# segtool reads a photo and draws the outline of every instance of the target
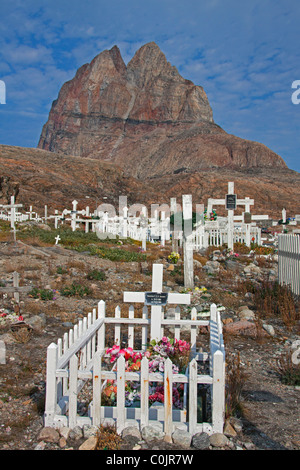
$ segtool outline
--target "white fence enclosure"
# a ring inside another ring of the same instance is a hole
[[[279,283],[282,285],[286,285],[290,286],[292,292],[300,297],[300,236],[292,234],[280,234],[278,237],[278,271]]]
[[[128,341],[127,345],[137,351],[145,351],[148,343],[151,329],[151,320],[148,316],[148,307],[144,306],[136,317],[133,305],[130,305],[125,317],[121,317],[121,309],[117,307],[112,317],[105,314],[105,301],[100,301],[97,308],[60,339],[48,347],[47,356],[46,398],[44,420],[46,426],[57,427],[68,426],[72,428],[77,425],[92,424],[97,426],[109,422],[115,422],[118,432],[128,425],[144,426],[149,424],[160,423],[166,435],[170,435],[177,426],[194,433],[204,431],[210,434],[223,431],[225,404],[225,354],[220,316],[215,304],[211,305],[209,320],[198,320],[196,308],[191,309],[190,319],[181,318],[179,305],[175,309],[175,319],[165,319],[163,310],[160,322],[161,337],[170,332],[178,340],[188,333],[192,352],[190,361],[185,373],[173,373],[170,358],[166,359],[164,365],[164,373],[150,372],[148,359],[144,356],[141,362],[141,369],[137,372],[126,372],[124,356],[120,356],[112,370],[104,370],[104,359],[107,337],[116,344],[124,344],[123,337]],[[104,406],[101,402],[101,393],[103,386],[109,380],[115,381],[117,388],[116,406]],[[138,382],[140,386],[140,400],[136,406],[126,407],[125,392],[125,381]],[[164,403],[157,406],[149,406],[149,384],[157,382],[164,386]],[[184,409],[175,409],[172,403],[172,383],[183,383]],[[209,406],[209,420],[198,419],[199,399],[204,386],[207,391]],[[207,326],[210,332],[207,342],[209,351],[205,352],[197,346],[198,340],[197,328]],[[85,387],[89,389],[90,399],[85,416],[78,411],[79,398]]]

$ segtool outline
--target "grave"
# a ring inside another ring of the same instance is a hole
[[[13,274],[13,286],[9,287],[0,287],[0,293],[12,293],[14,294],[14,298],[17,304],[19,304],[20,300],[20,293],[26,293],[33,289],[29,286],[24,286],[20,287],[19,284],[19,273],[15,271]]]
[[[138,303],[142,303],[146,306],[147,305],[151,306],[151,339],[161,340],[161,329],[162,307],[168,304],[186,305],[190,303],[190,294],[170,293],[163,293],[163,265],[159,264],[153,264],[152,279],[152,292],[124,292],[123,297],[123,302]]]

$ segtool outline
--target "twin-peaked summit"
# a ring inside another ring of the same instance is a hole
[[[286,166],[281,158],[263,145],[238,138],[228,134],[214,123],[212,110],[203,88],[182,77],[174,66],[169,63],[161,50],[155,43],[151,42],[141,47],[126,67],[117,46],[102,52],[89,63],[79,68],[74,78],[63,85],[57,100],[53,102],[48,121],[43,128],[38,147],[51,151],[109,161],[123,167],[127,173],[140,178],[155,176],[181,171],[192,171],[219,166],[252,167]]]

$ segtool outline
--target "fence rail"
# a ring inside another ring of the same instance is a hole
[[[278,271],[279,283],[282,285],[286,285],[290,286],[291,290],[295,295],[300,296],[300,236],[292,234],[280,234],[278,237]]]
[[[211,305],[210,320],[197,320],[197,312],[193,307],[190,319],[180,319],[180,308],[176,307],[174,320],[162,318],[161,325],[161,335],[163,336],[164,328],[173,329],[175,338],[180,339],[183,326],[190,329],[190,338],[193,355],[185,374],[172,373],[172,362],[167,358],[164,367],[164,373],[150,372],[148,357],[143,357],[140,370],[136,372],[125,372],[125,362],[123,356],[119,357],[115,370],[104,370],[103,359],[105,352],[105,340],[107,329],[113,327],[113,341],[121,345],[123,336],[128,337],[128,346],[133,348],[138,344],[140,351],[145,351],[149,340],[150,322],[147,307],[143,308],[142,317],[134,317],[134,306],[130,306],[126,317],[121,319],[121,310],[117,306],[114,316],[106,316],[104,301],[100,301],[97,308],[60,339],[48,347],[47,354],[46,398],[44,419],[45,425],[54,427],[90,424],[98,425],[108,420],[115,420],[119,433],[126,425],[135,423],[142,427],[155,421],[161,423],[166,434],[170,434],[177,425],[185,426],[191,433],[205,431],[209,433],[222,432],[224,421],[225,371],[225,355],[220,316],[215,305]],[[206,384],[210,389],[212,413],[210,422],[197,422],[197,388],[199,384]],[[108,380],[116,381],[117,389],[117,403],[115,407],[102,406],[101,401],[101,394],[103,383]],[[140,407],[125,407],[125,381],[139,382],[140,386]],[[87,383],[89,382],[92,396],[87,417],[78,415],[78,394]],[[149,385],[153,382],[161,383],[164,387],[164,403],[157,407],[149,407]],[[183,383],[185,388],[185,407],[181,410],[172,408],[172,383]],[[197,351],[197,330],[198,326],[207,326],[210,331],[210,352]],[[207,361],[209,373],[199,372],[199,365]]]

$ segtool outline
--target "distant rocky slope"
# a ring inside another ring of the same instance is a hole
[[[43,215],[44,205],[48,205],[48,215],[55,209],[71,208],[71,202],[76,198],[80,210],[88,205],[93,211],[101,202],[112,204],[118,213],[119,196],[127,196],[128,204],[145,203],[150,211],[150,204],[169,204],[172,196],[181,204],[181,194],[193,194],[193,203],[202,203],[206,205],[208,197],[223,197],[227,192],[228,181],[234,181],[237,195],[242,198],[248,196],[254,199],[255,205],[251,209],[251,213],[272,215],[280,220],[282,207],[286,207],[288,217],[299,213],[300,187],[300,173],[284,168],[280,170],[271,168],[234,169],[225,167],[208,169],[190,173],[182,171],[175,174],[149,178],[143,181],[130,176],[126,176],[124,170],[114,164],[96,159],[52,153],[44,150],[0,145],[0,204],[8,204],[11,195],[15,195],[18,202],[22,203],[27,210],[30,205]],[[221,209],[217,207],[217,213],[221,215]]]
[[[149,177],[175,174],[179,172],[192,172],[215,168],[233,168],[238,169],[261,168],[287,169],[282,158],[262,144],[242,139],[227,133],[214,122],[212,110],[203,88],[182,77],[174,66],[169,63],[161,49],[152,41],[140,48],[126,67],[117,46],[102,52],[93,59],[91,63],[83,65],[77,72],[75,77],[63,85],[59,93],[58,99],[53,102],[48,121],[44,126],[37,147],[53,152],[96,159],[113,163],[122,168],[126,174],[144,180]]]

